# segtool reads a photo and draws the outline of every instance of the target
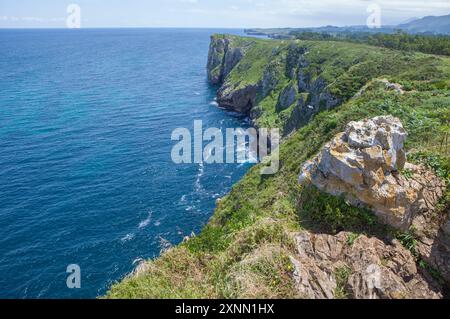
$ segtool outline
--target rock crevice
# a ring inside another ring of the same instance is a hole
[[[336,235],[316,234],[305,231],[294,236],[297,249],[297,253],[289,257],[294,269],[293,277],[300,295],[304,298],[317,299],[351,298],[364,299],[398,299],[407,298],[432,299],[443,298],[438,285],[432,281],[428,282],[420,273],[417,267],[413,256],[395,239],[390,245],[377,238],[360,235],[353,243],[349,244],[348,239],[353,234],[342,232]]]

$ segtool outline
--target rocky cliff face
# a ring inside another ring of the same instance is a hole
[[[226,36],[221,36],[215,35],[211,37],[210,49],[209,49],[207,67],[208,79],[210,83],[216,85],[223,84],[223,82],[226,77],[231,71],[240,61],[244,55],[244,48],[235,46],[231,39]]]
[[[246,114],[253,108],[258,90],[258,85],[247,85],[240,88],[235,88],[228,86],[223,86],[219,89],[217,97],[217,101],[220,106],[241,113]]]
[[[296,104],[289,117],[285,127],[285,133],[287,134],[305,125],[311,120],[314,115],[323,110],[331,109],[343,102],[342,99],[331,94],[329,90],[327,81],[320,74],[313,74],[309,69],[310,63],[308,59],[309,50],[301,46],[292,45],[288,48],[287,63],[287,72],[290,78],[296,80],[297,86],[296,90],[299,94],[297,99]]]
[[[309,67],[311,63],[308,57],[310,53],[308,49],[300,45],[290,45],[287,50],[286,70],[287,76],[293,81],[290,83],[296,83],[296,87],[291,90],[292,84],[288,85],[289,91],[283,90],[280,95],[279,101],[289,101],[283,104],[279,102],[276,110],[281,111],[296,102],[286,122],[284,129],[285,135],[307,124],[312,118],[316,114],[321,111],[331,109],[342,103],[342,99],[332,94],[329,89],[329,84],[320,73],[320,71],[312,72]],[[290,98],[295,95],[295,100],[285,98]]]
[[[414,257],[397,240],[387,243],[377,238],[361,235],[349,244],[352,233],[342,232],[334,236],[326,234],[314,234],[306,231],[294,236],[298,254],[289,257],[294,267],[294,279],[299,293],[303,298],[318,299],[350,298],[365,299],[401,299],[405,298],[430,299],[442,298],[438,285],[432,280],[425,280],[417,268]]]
[[[321,76],[314,75],[307,70],[309,64],[307,56],[309,51],[302,46],[294,45],[281,49],[275,48],[269,55],[266,51],[267,59],[261,67],[263,69],[258,80],[247,83],[244,69],[243,74],[243,81],[227,81],[227,77],[242,60],[246,62],[242,69],[248,68],[254,61],[246,61],[246,51],[252,49],[253,43],[249,40],[237,40],[231,36],[222,36],[216,35],[211,38],[207,67],[209,83],[220,86],[217,96],[217,102],[222,107],[242,113],[249,114],[256,124],[259,117],[266,112],[259,104],[270,95],[276,95],[275,113],[287,111],[286,119],[280,128],[287,134],[308,123],[315,114],[322,110],[332,108],[341,103],[341,99],[334,96],[328,91],[328,84]],[[288,82],[286,86],[281,87],[282,83]]]
[[[230,85],[224,85],[225,80],[236,65],[241,61],[245,54],[245,48],[234,42],[232,37],[222,36],[215,35],[211,37],[211,41],[209,50],[207,67],[208,79],[211,84],[221,86],[218,92],[217,99],[219,106],[242,113],[247,113],[253,107],[257,91],[257,85],[250,85],[237,88]]]

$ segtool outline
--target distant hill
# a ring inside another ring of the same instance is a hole
[[[394,33],[395,31],[400,29],[408,33],[415,34],[433,34],[450,35],[450,14],[443,16],[429,16],[422,18],[417,18],[409,19],[408,22],[397,25],[388,25],[381,28],[371,29],[364,25],[340,27],[334,26],[327,26],[312,28],[300,28],[256,29],[248,29],[244,31],[250,35],[266,35],[273,38],[289,38],[293,32],[314,32],[334,34],[354,32],[355,33],[363,32],[370,33]]]
[[[450,35],[450,15],[446,15],[444,16],[428,16],[421,19],[414,20],[410,22],[403,24],[397,26],[397,28],[401,29],[409,33],[423,33],[442,34],[446,34]]]

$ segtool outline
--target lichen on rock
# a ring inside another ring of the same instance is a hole
[[[337,134],[322,150],[316,157],[304,164],[299,180],[303,183],[310,181],[321,190],[334,195],[345,195],[349,201],[356,205],[362,204],[370,208],[377,215],[381,222],[403,230],[409,229],[414,216],[418,214],[433,208],[443,193],[445,186],[436,175],[423,167],[414,165],[406,162],[406,154],[404,146],[407,134],[399,119],[391,116],[380,116],[368,120],[349,123],[344,132]],[[434,184],[433,190],[429,190],[425,185]],[[405,169],[411,175],[407,177],[402,174]]]

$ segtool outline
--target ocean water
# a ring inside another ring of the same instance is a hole
[[[250,164],[175,165],[171,159],[171,149],[175,143],[170,139],[173,129],[180,127],[192,129],[194,119],[203,120],[204,127],[237,127],[243,125],[243,119],[218,108],[214,103],[215,89],[207,84],[205,68],[210,35],[215,32],[242,34],[241,30],[205,30],[150,29],[82,30],[0,30],[0,298],[93,298],[103,294],[111,284],[130,272],[140,260],[156,257],[168,243],[177,244],[193,232],[198,233],[213,213],[216,199],[226,194],[232,185],[245,174]],[[66,283],[68,264],[78,264],[81,269],[81,289],[68,289]]]

